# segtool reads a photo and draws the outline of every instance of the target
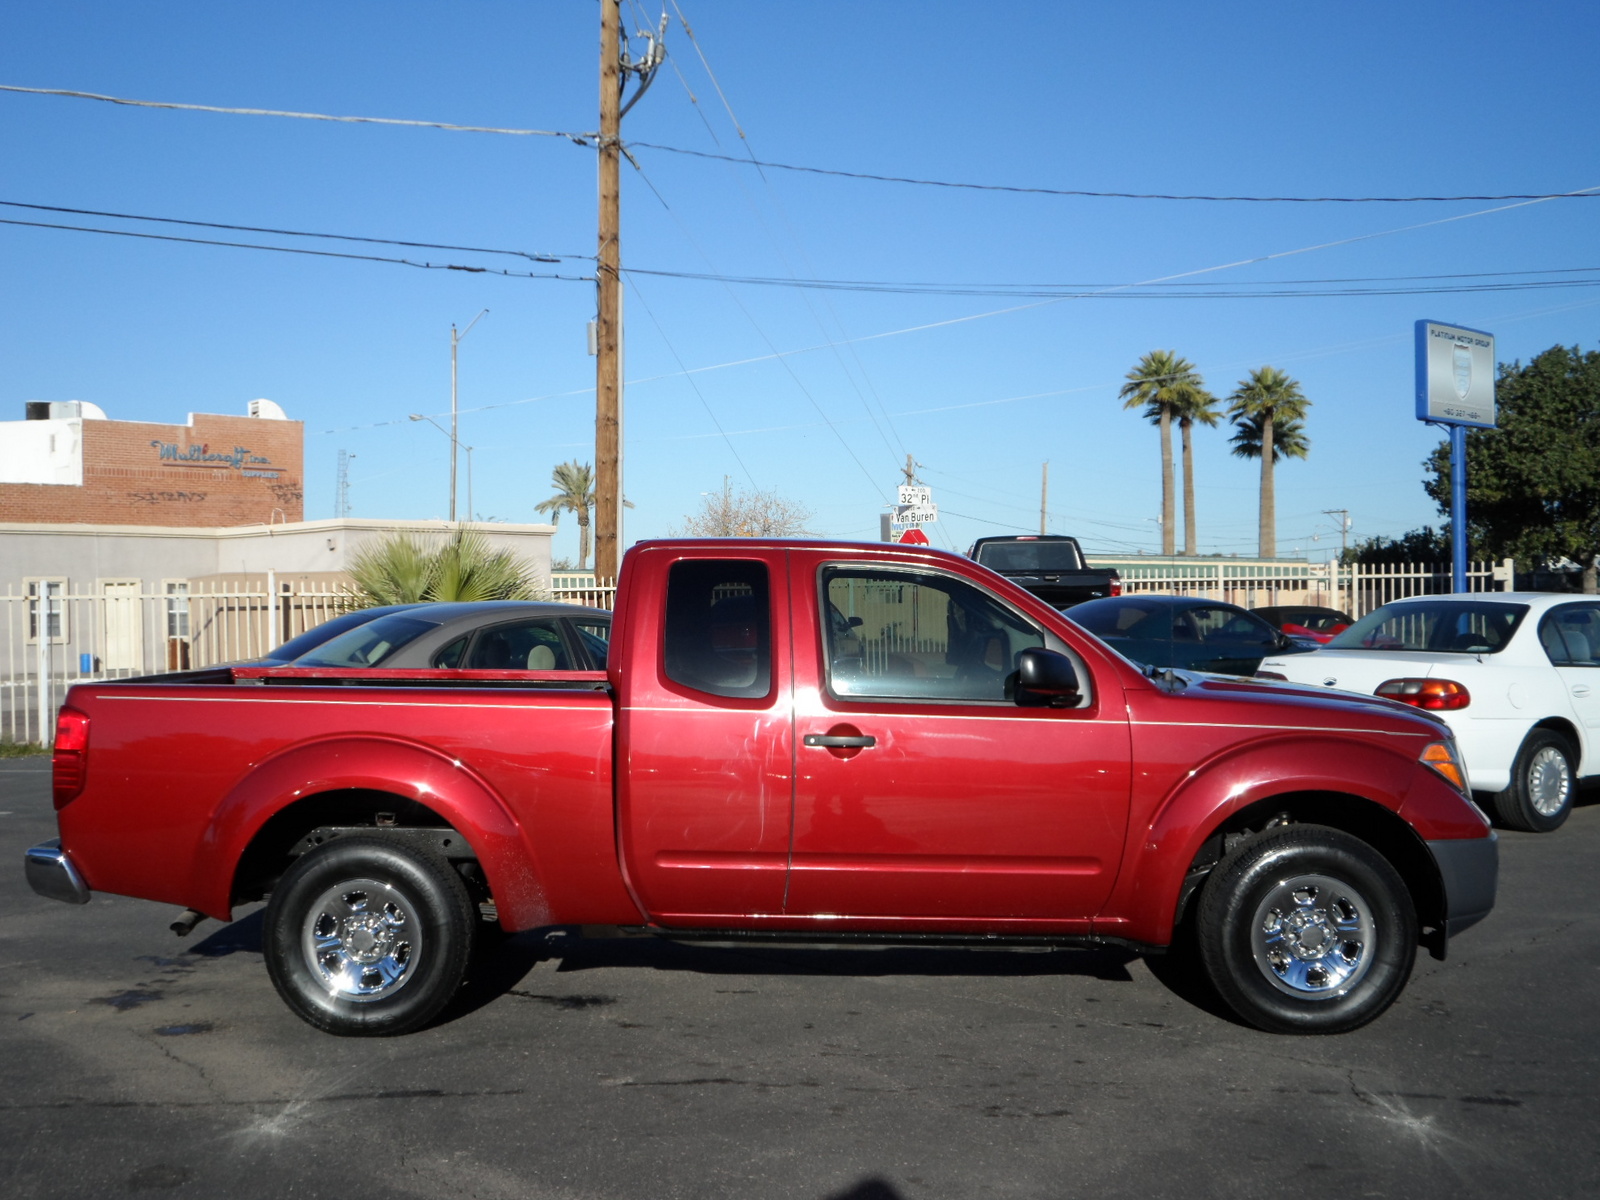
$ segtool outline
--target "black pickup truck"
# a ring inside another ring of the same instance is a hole
[[[1089,600],[1121,594],[1120,574],[1114,569],[1099,570],[1088,568],[1076,538],[1057,535],[1023,535],[979,538],[968,551],[969,557],[1059,609]]]

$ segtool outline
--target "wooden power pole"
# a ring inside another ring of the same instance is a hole
[[[1048,460],[1042,464],[1040,522],[1040,536],[1046,535],[1047,529],[1048,494]]]
[[[595,486],[595,574],[597,582],[616,580],[619,563],[618,526],[620,511],[620,263],[619,240],[620,212],[620,0],[601,0],[598,253],[597,276],[598,293],[597,340]]]

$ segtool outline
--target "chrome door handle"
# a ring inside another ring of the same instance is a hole
[[[806,734],[803,739],[803,744],[808,747],[845,748],[867,748],[875,746],[875,738],[869,735],[855,736],[848,736],[821,734]]]
[[[1583,698],[1590,694],[1590,687],[1586,684],[1574,684],[1571,689],[1572,696]]]

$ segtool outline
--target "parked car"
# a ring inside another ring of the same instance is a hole
[[[609,611],[561,603],[526,601],[432,603],[392,612],[351,628],[298,656],[288,665],[298,668],[343,668],[597,671],[605,669],[611,620]]]
[[[1266,606],[1251,610],[1285,634],[1325,644],[1353,623],[1353,618],[1340,610],[1318,606]]]
[[[1578,779],[1600,772],[1600,598],[1536,593],[1476,593],[1411,598],[1388,603],[1357,621],[1316,654],[1302,658],[1271,656],[1262,663],[1260,676],[1379,695],[1437,713],[1455,733],[1479,798],[1509,827],[1538,832],[1556,829],[1568,818]]]
[[[411,603],[357,609],[331,618],[284,642],[255,659],[226,665],[233,666],[262,665],[285,665],[344,632],[390,614],[423,607],[422,603]]]
[[[457,995],[481,930],[614,925],[669,938],[1104,946],[1156,951],[1192,937],[1204,975],[1239,1018],[1274,1032],[1339,1033],[1377,1018],[1403,991],[1421,943],[1436,956],[1494,905],[1498,843],[1466,793],[1446,727],[1430,714],[1364,697],[1178,673],[1149,677],[1042,601],[963,557],[899,545],[734,539],[643,542],[628,550],[619,581],[616,638],[604,671],[522,672],[440,668],[528,665],[539,645],[499,635],[531,628],[535,606],[475,606],[476,624],[432,610],[391,614],[329,642],[316,654],[351,666],[235,668],[203,682],[162,677],[72,687],[58,718],[52,781],[60,838],[27,851],[26,876],[40,894],[84,904],[99,890],[185,907],[176,931],[268,895],[261,936],[267,972],[287,1005],[314,1027],[345,1035],[399,1034],[426,1025]],[[609,616],[544,606],[562,634]],[[405,656],[421,666],[383,670]]]
[[[1139,594],[1092,601],[1074,606],[1064,615],[1134,661],[1148,667],[1184,669],[1246,676],[1254,674],[1266,655],[1302,652],[1317,648],[1315,642],[1298,642],[1277,630],[1260,617],[1238,606],[1199,598]]]
[[[1076,538],[1060,535],[1016,535],[979,538],[968,551],[969,557],[1061,610],[1088,600],[1121,594],[1120,573],[1114,569],[1089,567]]]

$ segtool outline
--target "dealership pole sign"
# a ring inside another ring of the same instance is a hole
[[[1415,322],[1416,419],[1445,426],[1450,430],[1451,470],[1452,590],[1466,591],[1466,428],[1495,428],[1497,419],[1495,395],[1496,360],[1494,335],[1484,331],[1427,320]]]

